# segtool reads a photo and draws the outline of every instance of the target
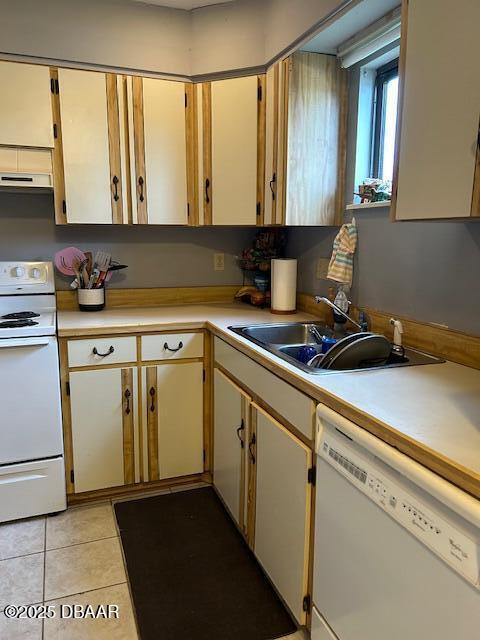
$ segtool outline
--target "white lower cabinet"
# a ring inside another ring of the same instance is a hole
[[[308,575],[312,494],[312,450],[285,427],[251,399],[233,380],[216,368],[214,374],[214,449],[213,484],[253,550],[258,560],[299,624],[306,624],[305,598],[308,594]]]
[[[308,590],[308,574],[309,538],[311,510],[311,486],[308,477],[312,462],[312,454],[311,450],[268,414],[253,404],[253,420],[256,424],[256,440],[254,444],[254,454],[256,474],[255,507],[255,526],[254,551],[256,556],[296,619],[301,624],[305,624],[304,600]]]
[[[155,480],[202,473],[204,465],[203,455],[203,362],[183,362],[179,361],[172,364],[169,363],[142,367],[142,391],[144,474],[146,480]]]
[[[70,372],[70,395],[73,456],[74,484],[76,493],[118,486],[133,483],[135,479],[135,441],[138,436],[137,429],[137,370],[133,368],[108,368]]]
[[[214,378],[214,457],[213,480],[214,485],[234,519],[242,531],[246,534],[246,511],[245,507],[246,491],[245,455],[249,424],[250,398],[228,378],[216,368]]]

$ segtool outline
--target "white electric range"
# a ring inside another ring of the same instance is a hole
[[[56,309],[53,266],[47,262],[0,262],[0,518],[0,522],[60,511],[66,509],[66,496],[63,449],[58,348],[56,336]]]

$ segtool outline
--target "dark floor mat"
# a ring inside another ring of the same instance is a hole
[[[211,487],[192,490],[119,503],[114,506],[120,530],[140,633],[142,640],[269,640],[293,633],[297,628]]]

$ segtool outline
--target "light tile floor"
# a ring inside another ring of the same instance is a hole
[[[113,640],[138,640],[137,631],[120,541],[111,501],[74,507],[57,516],[42,517],[0,525],[0,639],[5,640]],[[119,605],[119,619],[77,619],[58,616],[61,609],[68,614],[74,605]],[[38,605],[52,606],[57,616],[44,620],[7,618],[4,613],[5,605]],[[287,640],[307,640],[301,631],[289,636]],[[186,490],[200,485],[183,486]]]

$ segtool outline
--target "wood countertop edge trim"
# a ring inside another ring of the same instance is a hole
[[[280,366],[269,357],[256,351],[210,321],[180,322],[175,321],[144,325],[111,326],[76,329],[62,329],[58,331],[59,338],[75,338],[101,336],[105,334],[116,335],[161,332],[176,330],[206,329],[277,376],[317,402],[323,403],[370,433],[463,490],[480,499],[480,475],[397,430],[393,427],[375,418],[335,395],[312,385],[311,383]]]

